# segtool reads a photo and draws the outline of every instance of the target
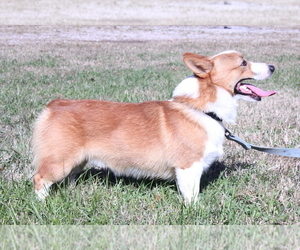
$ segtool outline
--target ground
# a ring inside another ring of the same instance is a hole
[[[279,91],[276,95],[265,99],[257,104],[240,104],[237,126],[228,127],[234,134],[256,145],[299,148],[300,135],[299,96],[299,64],[300,30],[299,0],[291,0],[283,2],[273,0],[261,1],[156,1],[100,1],[46,1],[21,1],[13,0],[0,2],[0,164],[1,174],[0,197],[0,224],[197,224],[278,224],[282,225],[299,224],[299,159],[273,156],[253,151],[244,151],[239,145],[226,141],[224,162],[226,170],[222,177],[206,187],[201,195],[201,200],[195,209],[184,208],[178,200],[176,187],[170,188],[169,184],[158,185],[149,190],[147,183],[129,186],[119,183],[113,186],[91,181],[72,188],[63,189],[51,195],[48,204],[36,203],[32,187],[31,178],[34,171],[30,144],[33,122],[42,108],[51,100],[57,98],[98,98],[107,100],[136,102],[170,98],[173,89],[180,81],[191,73],[182,62],[182,53],[189,52],[210,55],[229,49],[240,51],[251,61],[266,62],[275,65],[276,71],[270,79],[256,83],[263,89]]]

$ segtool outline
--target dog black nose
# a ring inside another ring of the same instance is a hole
[[[275,67],[273,65],[269,65],[269,68],[272,73],[275,71]]]

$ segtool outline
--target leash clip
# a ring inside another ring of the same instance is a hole
[[[248,150],[252,148],[251,144],[248,143],[238,137],[233,135],[229,130],[225,129],[225,137],[229,140],[231,140],[236,142],[240,145],[246,150]]]

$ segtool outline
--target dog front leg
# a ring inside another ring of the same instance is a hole
[[[188,168],[181,168],[177,167],[175,171],[176,171],[176,178],[177,184],[182,195],[184,199],[185,204],[188,205],[197,202],[200,186],[200,181],[203,171],[203,164],[199,161],[200,162],[195,162]]]

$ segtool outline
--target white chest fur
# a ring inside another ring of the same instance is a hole
[[[215,160],[223,155],[223,151],[224,133],[225,133],[223,125],[219,122],[211,118],[211,117],[200,111],[192,110],[194,109],[190,109],[186,111],[186,113],[188,117],[196,122],[201,126],[202,126],[207,133],[208,139],[207,143],[204,150],[204,154],[203,161],[205,168],[208,168]]]

